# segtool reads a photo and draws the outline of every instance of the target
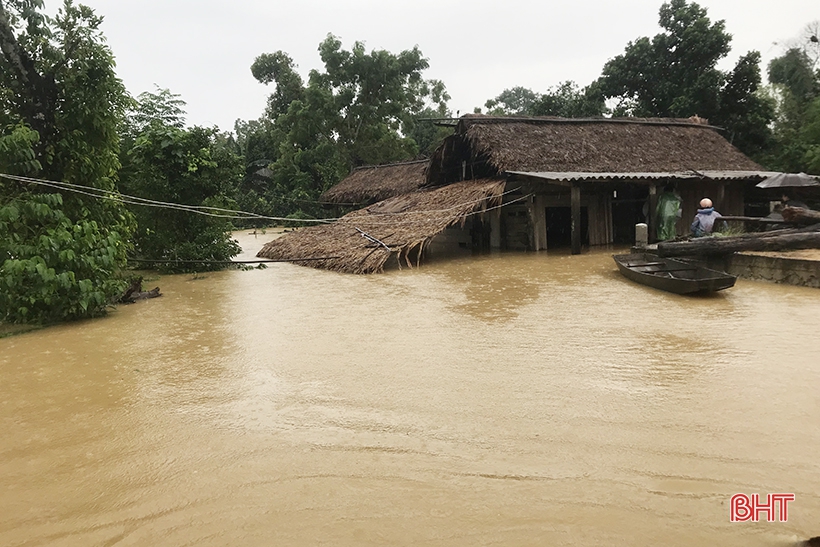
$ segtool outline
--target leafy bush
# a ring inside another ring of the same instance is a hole
[[[20,196],[0,208],[0,320],[16,323],[30,322],[44,323],[102,315],[112,299],[122,291],[124,284],[114,273],[124,264],[126,246],[118,232],[104,229],[94,220],[82,219],[75,223],[62,210],[63,202],[60,194],[30,194]]]

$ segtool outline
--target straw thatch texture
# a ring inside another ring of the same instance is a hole
[[[417,161],[389,164],[378,166],[369,166],[357,168],[346,178],[319,196],[322,203],[342,204],[362,204],[371,203],[399,195],[415,191],[425,183],[425,170],[430,160],[419,160]]]
[[[367,208],[355,211],[330,224],[315,226],[288,233],[266,244],[257,256],[262,258],[295,260],[295,264],[349,273],[380,273],[391,258],[411,267],[411,257],[417,266],[423,250],[434,237],[449,226],[462,222],[472,213],[500,205],[505,184],[503,180],[484,180],[461,182],[435,189],[424,190],[392,198]],[[358,229],[385,244],[388,248],[363,236]],[[298,258],[333,257],[326,260],[302,261]]]
[[[622,119],[579,120],[548,118],[537,119],[462,118],[457,130],[433,155],[427,181],[438,185],[444,180],[453,180],[461,175],[462,161],[468,162],[470,172],[480,177],[508,171],[567,172],[669,172],[695,170],[759,171],[763,168],[745,156],[718,133],[715,128],[685,120],[646,120]]]

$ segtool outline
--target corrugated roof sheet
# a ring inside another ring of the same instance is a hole
[[[660,172],[543,172],[507,171],[507,175],[518,175],[550,181],[582,182],[589,181],[633,181],[640,180],[687,179],[702,179],[730,181],[735,180],[761,180],[779,173],[775,172],[757,171],[709,170],[693,171]]]

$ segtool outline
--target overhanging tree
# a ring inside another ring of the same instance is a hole
[[[7,173],[28,175],[86,186],[114,194],[118,168],[119,125],[128,99],[123,85],[116,75],[114,59],[100,31],[102,20],[89,8],[66,0],[54,20],[42,14],[42,0],[15,0],[0,2],[0,141],[0,167]],[[124,264],[134,219],[116,200],[97,199],[74,193],[46,193],[28,184],[4,180],[0,185],[0,320],[42,322],[100,315],[123,286],[117,272]]]

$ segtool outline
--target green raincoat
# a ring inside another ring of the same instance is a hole
[[[682,213],[681,206],[681,197],[673,192],[665,191],[659,197],[656,210],[657,226],[657,234],[658,240],[663,241],[674,239],[676,236],[676,224]]]

